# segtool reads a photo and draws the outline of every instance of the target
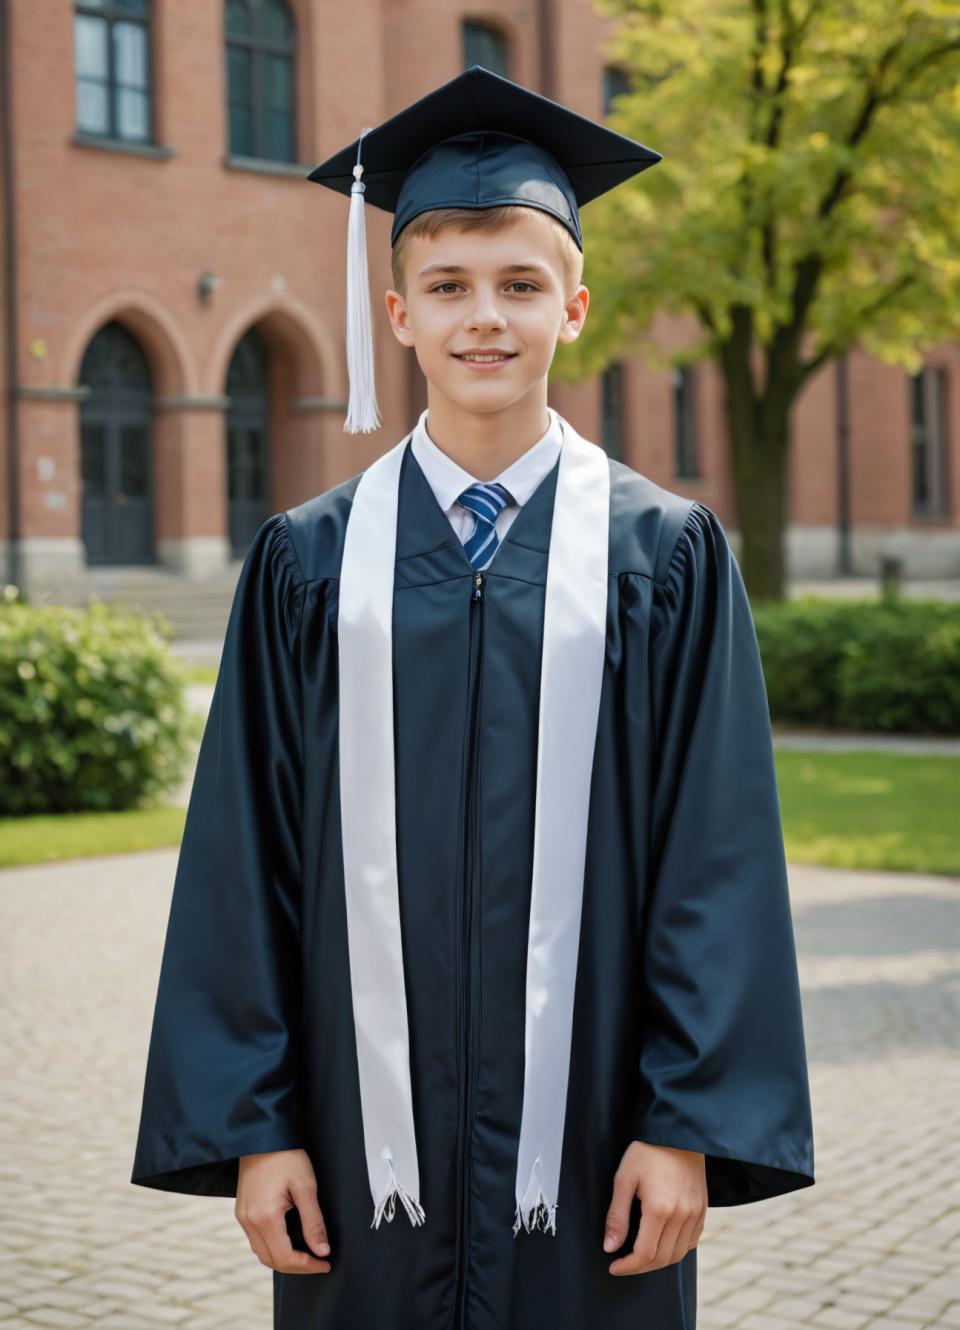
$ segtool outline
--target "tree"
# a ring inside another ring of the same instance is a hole
[[[609,125],[661,151],[664,160],[593,204],[584,221],[587,282],[600,317],[594,317],[558,361],[559,377],[576,378],[599,370],[635,346],[661,362],[649,333],[656,311],[693,312],[702,335],[673,362],[711,358],[721,370],[744,578],[754,600],[783,597],[787,480],[793,407],[804,384],[825,362],[858,344],[878,358],[916,370],[925,351],[960,332],[960,4],[953,0],[596,0],[599,11],[620,20],[608,56],[627,74],[630,90],[615,101]]]

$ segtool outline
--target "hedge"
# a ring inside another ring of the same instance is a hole
[[[874,601],[850,601],[806,595],[781,603],[756,606],[754,613],[772,720],[816,727],[936,735],[960,735],[960,605],[940,600],[904,597],[894,592]]]
[[[168,648],[172,632],[166,620],[94,598],[85,608],[27,604],[7,591],[7,602],[0,605],[0,811],[7,816],[51,812],[129,809],[148,801],[182,778],[189,749],[189,721],[182,668]]]

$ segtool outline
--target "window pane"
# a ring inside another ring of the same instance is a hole
[[[231,104],[250,108],[252,103],[251,57],[249,51],[240,47],[228,46],[228,96]]]
[[[265,110],[262,119],[262,156],[272,160],[293,161],[293,141],[292,122],[290,116],[283,112],[276,112]]]
[[[247,108],[231,105],[229,113],[230,151],[234,155],[250,157],[254,155],[251,111]]]
[[[105,134],[109,132],[109,120],[107,90],[105,84],[78,79],[76,85],[76,107],[78,128],[89,133]]]
[[[75,20],[75,69],[79,76],[106,78],[108,74],[107,42],[107,24],[105,20],[95,17],[76,15]]]
[[[253,156],[251,57],[247,50],[228,45],[229,152],[239,155]]]
[[[116,92],[116,111],[117,133],[119,137],[139,141],[146,141],[150,138],[149,115],[149,104],[147,96],[137,89],[121,89]]]
[[[292,103],[292,62],[289,57],[264,54],[263,59],[263,71],[262,86],[264,105],[271,110],[289,110]]]
[[[290,43],[294,37],[293,26],[285,5],[278,0],[262,0],[257,13],[257,35],[265,41],[277,43]]]
[[[113,24],[114,58],[115,75],[119,83],[146,90],[148,84],[147,33],[144,26],[120,21]]]
[[[228,33],[244,36],[252,36],[253,28],[249,3],[245,0],[229,0],[226,7],[226,29]]]

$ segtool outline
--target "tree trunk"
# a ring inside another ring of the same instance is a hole
[[[725,385],[724,408],[730,448],[736,520],[741,539],[738,561],[751,602],[784,599],[786,584],[786,557],[785,546],[788,499],[787,488],[792,397],[786,385],[773,382],[765,398],[756,399],[744,361],[736,353],[737,347],[729,347],[723,361]]]

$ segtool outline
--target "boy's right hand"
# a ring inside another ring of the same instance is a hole
[[[235,1216],[243,1229],[254,1252],[263,1264],[280,1272],[301,1274],[326,1273],[331,1270],[330,1261],[293,1248],[285,1221],[286,1212],[294,1205],[298,1210],[305,1238],[312,1250],[322,1255],[329,1255],[329,1242],[323,1217],[318,1203],[315,1173],[309,1155],[302,1148],[240,1156]]]

